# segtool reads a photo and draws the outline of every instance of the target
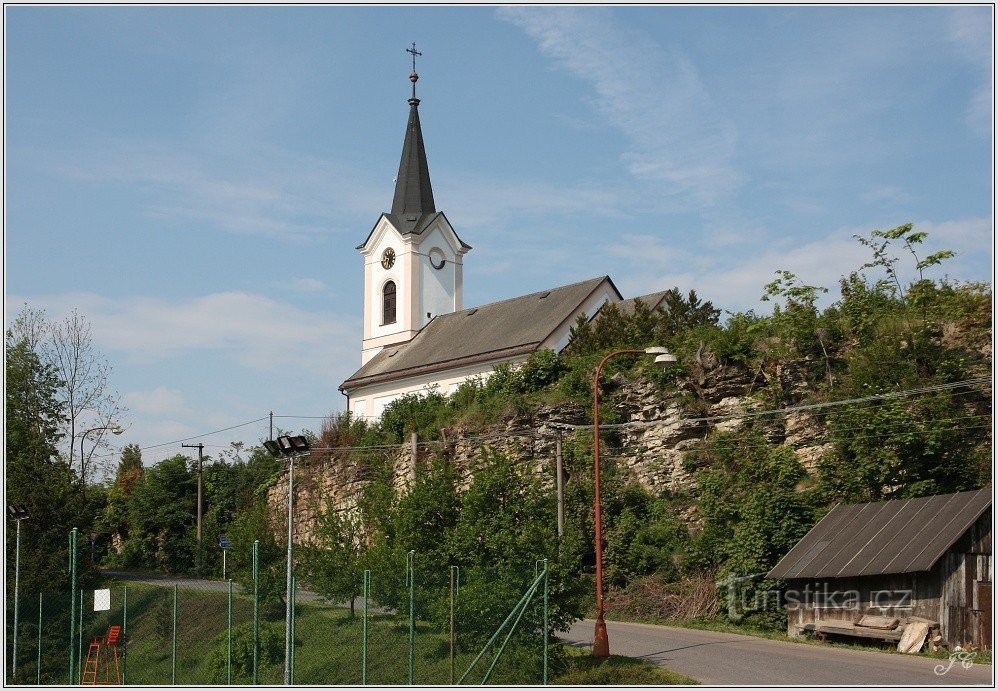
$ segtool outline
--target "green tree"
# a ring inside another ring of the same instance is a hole
[[[351,618],[355,615],[354,599],[362,593],[362,582],[365,551],[361,543],[362,534],[360,521],[355,514],[336,510],[329,501],[318,519],[314,544],[302,546],[297,552],[303,574],[315,591],[329,599],[336,601],[349,601]]]
[[[31,517],[23,523],[21,538],[21,593],[32,593],[68,590],[68,538],[71,527],[80,527],[81,557],[84,552],[90,523],[79,516],[79,500],[75,490],[76,476],[56,452],[60,426],[64,425],[63,408],[57,397],[59,383],[53,368],[43,363],[25,339],[15,340],[12,332],[8,331],[5,341],[5,482],[7,503],[25,505]],[[14,558],[7,559],[7,587],[13,588]],[[7,533],[7,554],[14,555],[15,530],[9,529]],[[81,560],[80,578],[83,584],[95,575],[85,567],[85,560]]]

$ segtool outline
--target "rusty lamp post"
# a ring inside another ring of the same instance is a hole
[[[664,367],[676,362],[676,357],[662,347],[650,347],[643,349],[625,349],[612,352],[605,356],[597,368],[594,379],[593,415],[594,427],[594,512],[596,563],[596,598],[597,612],[592,650],[593,656],[601,658],[609,657],[609,646],[604,615],[603,588],[603,542],[600,485],[599,381],[603,366],[613,357],[625,354],[644,354],[655,355],[655,363]]]

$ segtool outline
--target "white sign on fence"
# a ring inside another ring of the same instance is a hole
[[[111,609],[111,602],[110,589],[94,590],[94,611],[107,611]]]

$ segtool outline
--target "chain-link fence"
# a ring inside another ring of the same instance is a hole
[[[20,597],[16,678],[13,683],[51,685],[82,684],[176,685],[281,684],[285,679],[286,626],[292,630],[289,660],[291,683],[317,685],[541,684],[547,679],[547,564],[540,561],[532,574],[481,570],[464,574],[456,567],[414,569],[411,555],[403,572],[364,572],[354,603],[333,603],[295,583],[290,617],[283,597],[263,594],[256,580],[244,587],[231,581],[189,580],[154,577],[119,580],[107,588]]]

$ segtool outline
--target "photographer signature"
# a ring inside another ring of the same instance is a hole
[[[947,674],[956,662],[960,662],[961,666],[965,669],[970,669],[973,665],[978,653],[969,651],[956,651],[949,655],[948,664],[939,664],[935,666],[934,671],[936,675],[943,675]]]

